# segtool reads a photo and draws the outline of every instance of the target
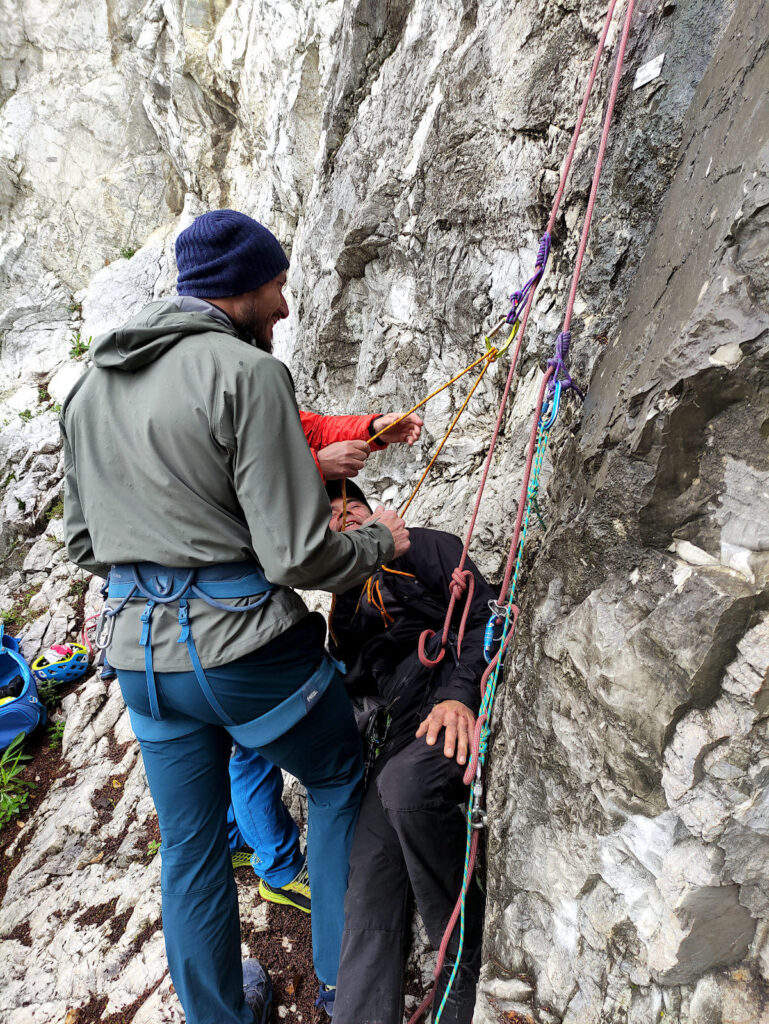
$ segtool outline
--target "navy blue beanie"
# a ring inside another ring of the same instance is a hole
[[[177,294],[207,298],[228,297],[240,295],[258,288],[288,268],[289,262],[279,242],[267,228],[246,215],[229,209],[208,212],[200,216],[177,237],[175,247],[178,272],[177,283]]]

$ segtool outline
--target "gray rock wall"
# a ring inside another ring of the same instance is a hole
[[[548,529],[533,532],[524,568],[519,633],[496,709],[489,779],[488,908],[484,993],[476,1018],[580,1022],[754,1022],[768,1017],[766,729],[769,458],[767,287],[769,109],[766,102],[768,14],[760,0],[639,1],[574,321],[573,372],[590,389],[584,409],[569,403],[551,441],[542,506]],[[61,475],[55,409],[86,364],[76,345],[173,288],[172,238],[200,210],[230,204],[268,222],[291,250],[291,319],[278,329],[278,353],[290,363],[305,407],[336,412],[408,406],[483,351],[483,334],[507,308],[506,295],[529,276],[605,11],[605,4],[429,0],[225,3],[174,0],[112,4],[5,0],[0,52],[0,611],[31,586],[41,586],[25,641],[29,656],[73,626],[72,574],[57,552]],[[117,709],[89,683],[89,715],[70,707],[64,741],[73,779],[24,826],[29,845],[11,884],[33,870],[34,890],[84,902],[96,882],[121,910],[142,906],[134,924],[157,919],[153,874],[131,868],[143,854],[125,833],[120,861],[78,867],[101,832],[75,810],[90,773],[124,770],[136,807],[147,813],[141,770],[90,735],[92,718],[123,736]],[[513,520],[534,394],[561,321],[617,38],[617,18],[555,233],[553,256],[537,300],[472,552],[492,578],[500,577]],[[88,949],[91,963],[61,998],[56,983],[3,986],[0,1017],[16,1024],[60,1020],[63,1003],[111,990],[110,1013],[157,983],[140,1019],[178,1019],[168,988],[132,947],[130,926],[121,959],[109,959],[107,930],[72,930],[66,950]],[[464,532],[507,365],[493,367],[412,507],[412,521]],[[428,406],[426,440],[417,453],[390,452],[371,458],[364,480],[390,502],[402,500],[467,391],[461,384]],[[0,934],[30,919],[32,948],[13,949],[14,963],[36,962],[40,977],[57,978],[48,912],[6,902],[0,910]],[[661,75],[634,90],[637,69],[664,52]],[[117,964],[127,980],[118,992],[110,980]],[[135,880],[124,892],[117,867]],[[68,821],[63,848],[57,814]]]

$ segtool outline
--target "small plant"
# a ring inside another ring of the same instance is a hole
[[[148,841],[147,846],[147,856],[150,858],[154,857],[157,854],[161,847],[161,841],[153,839]]]
[[[135,254],[137,250],[135,248],[127,247],[123,247],[118,251],[121,257],[127,260],[132,258]]]
[[[27,803],[30,795],[30,790],[34,788],[34,783],[21,778],[25,763],[31,760],[30,756],[23,753],[22,748],[24,734],[20,733],[0,756],[0,828],[20,815]]]
[[[54,403],[52,407],[52,410],[57,416],[61,414],[62,408],[61,404],[59,403]]]
[[[82,303],[77,301],[73,298],[72,302],[67,306],[68,310],[71,314],[75,314],[79,315],[82,314]]]
[[[51,724],[48,729],[48,735],[50,748],[54,750],[60,749],[62,745],[63,735],[65,727],[65,721],[62,719]]]
[[[57,707],[60,699],[58,691],[61,681],[54,678],[48,678],[44,679],[38,679],[37,686],[39,700],[50,710]]]
[[[22,420],[27,421],[31,420],[33,415],[32,411],[28,409],[25,409],[21,411],[20,410],[19,415]]]
[[[88,352],[93,338],[89,336],[87,340],[83,338],[80,331],[73,333],[70,339],[71,343],[70,353],[70,358],[74,359],[78,359]]]
[[[75,579],[71,584],[68,592],[69,596],[78,597],[83,596],[87,591],[89,587],[89,579]]]
[[[42,385],[38,387],[38,404],[44,404],[50,402],[50,394],[49,396],[47,385]]]
[[[6,631],[12,635],[17,636],[19,632],[35,618],[37,613],[32,612],[29,607],[30,603],[35,595],[40,592],[42,584],[14,594],[14,606],[0,614]]]
[[[53,519],[58,519],[63,517],[64,511],[63,500],[61,498],[55,503],[44,513],[46,518],[49,522]]]

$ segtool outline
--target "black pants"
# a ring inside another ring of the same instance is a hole
[[[404,954],[410,887],[433,948],[438,949],[461,888],[466,842],[466,821],[458,804],[467,799],[468,789],[462,783],[463,768],[443,755],[442,738],[431,748],[422,736],[388,758],[384,752],[364,797],[351,851],[349,886],[345,902],[345,924],[334,1014],[334,1024],[401,1024],[403,1008]],[[464,947],[457,989],[463,995],[445,1007],[441,1020],[448,1024],[470,1024],[480,961],[484,900],[474,880],[468,890]],[[455,961],[459,934],[458,924],[448,951],[449,962]]]

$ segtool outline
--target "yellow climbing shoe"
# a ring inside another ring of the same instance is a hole
[[[252,853],[247,850],[239,850],[232,853],[231,858],[233,870],[234,869],[251,866]]]
[[[311,913],[311,896],[307,868],[305,864],[295,878],[290,882],[279,888],[271,886],[261,878],[258,889],[260,896],[266,900],[278,904],[291,906],[305,913]]]

